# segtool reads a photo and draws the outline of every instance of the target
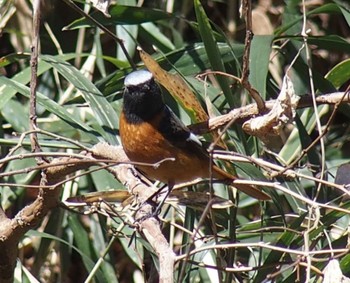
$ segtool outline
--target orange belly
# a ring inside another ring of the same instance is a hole
[[[140,162],[149,164],[150,166],[134,165],[139,169],[146,174],[149,178],[161,181],[161,182],[175,184],[191,181],[197,178],[209,178],[209,160],[205,155],[199,156],[184,148],[176,147],[165,139],[153,126],[158,121],[152,121],[152,123],[145,122],[136,125],[124,123],[125,116],[122,113],[120,127],[120,135],[124,150],[131,162]],[[162,160],[173,157],[173,161],[168,160],[164,161]],[[151,165],[159,163],[158,167]],[[142,131],[138,130],[142,127]]]
[[[158,180],[171,186],[180,183],[188,182],[198,178],[209,178],[210,174],[209,165],[210,167],[209,156],[198,148],[189,148],[184,145],[179,146],[175,146],[171,143],[151,125],[158,125],[157,121],[151,121],[152,123],[143,122],[142,124],[129,124],[125,123],[125,118],[122,113],[120,120],[120,135],[124,150],[130,161],[144,163],[150,165],[134,165],[151,179]],[[271,198],[266,194],[253,186],[242,184],[233,184],[236,188],[255,198],[263,200],[268,200]],[[235,181],[237,178],[231,175],[214,165],[212,168],[212,175],[215,179]],[[173,161],[163,160],[168,158],[173,158]],[[159,166],[152,166],[157,163]]]

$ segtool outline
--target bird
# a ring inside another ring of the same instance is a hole
[[[151,72],[146,69],[140,69],[132,72],[125,77],[124,82],[123,106],[120,117],[119,132],[122,145],[126,155],[131,162],[134,162],[136,168],[150,179],[160,181],[168,185],[169,191],[175,185],[192,181],[199,178],[206,179],[211,178],[228,182],[237,189],[252,197],[261,200],[269,200],[270,198],[266,193],[251,185],[232,183],[238,178],[228,173],[211,162],[207,149],[203,146],[201,142],[164,102],[161,89]],[[150,166],[156,164],[158,166]]]

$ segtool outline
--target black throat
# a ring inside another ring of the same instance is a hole
[[[128,123],[136,124],[151,120],[154,116],[160,112],[165,106],[164,102],[162,97],[160,88],[154,80],[152,79],[144,83],[137,85],[131,85],[127,86],[124,92],[123,105],[123,112]]]

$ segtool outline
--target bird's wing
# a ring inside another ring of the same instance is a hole
[[[169,107],[165,106],[164,116],[159,127],[161,133],[165,136],[167,140],[171,141],[175,146],[187,151],[191,154],[195,155],[203,159],[203,162],[209,162],[209,154],[200,141],[184,124],[173,112]],[[247,184],[238,184],[233,182],[238,178],[228,173],[215,165],[213,167],[213,176],[215,179],[228,180],[232,181],[231,185],[235,187],[239,190],[255,198],[262,200],[268,200],[271,198],[258,188],[251,186]]]
[[[198,148],[204,150],[201,142],[189,129],[175,114],[167,105],[163,112],[164,117],[162,117],[159,127],[160,132],[170,141],[171,141],[181,148],[187,147],[191,145]],[[206,154],[205,150],[201,153]]]

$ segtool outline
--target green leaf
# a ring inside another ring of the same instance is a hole
[[[157,49],[160,49],[160,51],[165,52],[169,52],[173,50],[174,50],[174,46],[170,39],[162,33],[158,26],[157,26],[153,23],[143,23],[140,27],[140,32],[139,34],[142,39],[157,47]]]
[[[114,65],[119,69],[122,69],[130,67],[130,64],[127,62],[120,60],[117,58],[109,56],[103,56],[102,58],[107,61]]]
[[[279,153],[279,157],[288,165],[300,154],[301,150],[301,146],[299,128],[295,127],[289,136],[283,147]],[[316,118],[313,109],[305,109],[301,115],[300,119],[303,125],[305,125],[305,129],[309,135],[316,126]],[[318,107],[318,112],[320,117],[328,113],[329,107],[328,105],[322,105]]]
[[[121,187],[121,184],[117,181],[113,175],[108,172],[104,170],[99,170],[97,171],[92,173],[91,176],[94,183],[97,191],[105,191],[113,189],[116,189],[117,187]]]
[[[308,36],[306,41],[310,44],[315,45],[319,48],[332,51],[336,50],[339,51],[343,51],[347,53],[350,53],[350,43],[345,39],[337,35],[325,35],[321,36]],[[282,36],[277,39],[293,39],[302,42],[304,41],[304,38],[300,36]]]
[[[59,235],[62,230],[63,224],[64,214],[67,212],[57,207],[51,211],[52,214],[48,219],[44,229],[44,233],[48,235]],[[53,239],[45,237],[41,237],[41,239],[37,248],[36,260],[33,264],[33,269],[36,270],[40,270],[47,259],[47,257],[49,252],[52,248],[52,243]]]
[[[0,109],[2,109],[11,98],[16,94],[17,90],[12,88],[11,86],[2,85],[0,88]],[[31,75],[31,71],[30,67],[28,67],[23,70],[12,77],[12,80],[16,81],[23,84],[24,85],[28,84],[30,81]],[[49,70],[51,67],[51,65],[39,60],[37,74],[38,76]],[[26,54],[16,54],[12,56],[11,57],[11,61],[17,61],[23,58],[23,57],[29,59],[30,59],[30,56]],[[74,54],[66,54],[64,55],[58,55],[57,57],[62,59],[63,60],[69,60],[76,57],[78,55]],[[81,56],[86,56],[86,54],[82,54]],[[3,57],[5,60],[6,61],[6,57]]]
[[[127,54],[131,57],[133,57],[135,52],[137,43],[136,39],[138,35],[138,31],[139,27],[136,25],[117,25],[116,28],[116,32],[118,36],[118,37],[123,39],[123,46],[126,50]],[[120,44],[117,44],[116,57],[121,60],[125,62],[129,62],[125,54],[123,49]]]
[[[350,28],[350,10],[349,1],[345,0],[333,0],[339,7],[344,17],[347,22],[347,23]]]
[[[119,123],[118,118],[112,107],[96,86],[90,81],[78,70],[68,62],[56,57],[48,55],[42,55],[41,58],[55,69],[81,92],[84,98],[88,103],[92,110],[99,125],[104,131],[100,131],[105,140],[111,144],[117,144],[118,142],[116,137],[117,129]]]
[[[215,38],[208,18],[199,0],[194,0],[194,5],[200,34],[206,50],[210,64],[213,70],[216,71],[226,72]],[[231,92],[230,85],[228,78],[223,76],[217,76],[218,82],[224,93],[228,103],[230,107],[234,107],[235,103]]]
[[[274,35],[254,35],[251,47],[250,60],[249,64],[250,72],[249,80],[252,85],[260,94],[264,98],[266,98],[266,83],[269,65],[271,49],[271,44],[274,38]]]
[[[92,261],[90,256],[80,249],[68,242],[64,240],[59,237],[52,235],[51,235],[47,233],[41,232],[35,230],[31,230],[27,232],[26,235],[32,237],[39,237],[53,240],[64,244],[75,250],[82,258],[84,262],[84,264],[86,264],[87,269],[90,270],[93,268],[94,264],[94,262]]]
[[[341,269],[345,271],[349,271],[350,269],[350,255],[348,254],[346,255],[342,258],[341,257],[340,265]]]
[[[67,218],[69,226],[73,232],[76,244],[80,252],[78,253],[82,253],[88,257],[82,257],[83,262],[86,268],[89,272],[90,273],[93,268],[93,266],[91,266],[91,259],[96,259],[96,255],[94,250],[92,246],[91,240],[87,232],[82,225],[79,220],[77,215],[73,214],[74,215],[71,215]],[[104,275],[101,271],[102,270],[96,270],[98,271],[94,274],[98,279],[101,282],[106,282],[106,279]]]
[[[203,43],[197,43],[168,53],[167,54],[155,57],[156,61],[160,64],[162,68],[170,72],[176,72],[180,73],[184,76],[192,76],[205,70],[210,68],[209,58]],[[123,83],[123,77],[125,76],[126,70],[120,70],[111,74],[97,83],[98,88],[107,96],[108,95],[114,94],[122,89]],[[233,44],[231,50],[231,47],[225,43],[217,43],[221,59],[225,63],[235,62],[236,58],[240,58],[243,56],[244,44]]]
[[[304,125],[301,121],[298,115],[296,115],[295,120],[297,128],[299,133],[300,143],[303,150],[305,150],[311,145],[313,141],[309,135]],[[313,147],[309,149],[306,153],[308,158],[309,163],[317,166],[321,166],[320,162],[319,153],[315,145]]]
[[[77,127],[87,132],[94,132],[94,130],[88,126],[82,121],[75,117],[70,113],[63,107],[58,104],[54,101],[48,98],[39,92],[37,92],[37,102],[50,112],[56,115],[66,122],[74,127]],[[13,89],[15,91],[11,91],[14,93],[18,92],[25,96],[29,98],[30,96],[30,89],[26,86],[22,84],[15,81],[15,80],[4,77],[0,77],[0,83],[5,86]],[[29,123],[26,121],[21,123],[27,124]],[[5,104],[8,105],[10,104]]]
[[[111,17],[107,18],[103,15],[99,13],[97,14],[92,14],[95,20],[104,25],[104,26],[126,24],[130,25],[133,24],[139,24],[147,22],[152,22],[160,20],[164,20],[173,18],[174,16],[161,10],[154,9],[142,7],[127,6],[121,5],[111,5],[109,10]],[[82,18],[75,21],[64,28],[64,30],[73,30],[78,28],[95,26],[95,24],[88,19]]]
[[[0,68],[6,67],[7,66],[13,63],[18,62],[18,60],[23,59],[29,60],[30,59],[30,55],[25,53],[13,53],[15,54],[11,54],[1,57],[0,60]]]
[[[321,5],[321,6],[314,9],[307,13],[307,17],[314,15],[321,14],[325,14],[340,13],[339,7],[335,4],[331,3],[329,4]],[[290,22],[287,23],[280,27],[275,30],[275,35],[278,36],[284,33],[289,29],[295,25],[301,22],[303,18],[303,16],[298,16],[300,17],[297,17]]]
[[[334,85],[334,87],[338,88],[340,87],[349,80],[350,76],[350,59],[346,59],[335,66],[331,69],[325,77]]]
[[[308,36],[308,43],[311,44],[317,45],[319,48],[328,50],[332,51],[336,50],[338,51],[342,51],[346,52],[350,54],[350,43],[345,39],[337,35],[325,35],[321,36]]]
[[[136,266],[141,269],[143,268],[143,263],[144,253],[143,255],[144,249],[142,243],[142,241],[137,241],[139,240],[134,241],[131,246],[130,239],[131,238],[122,237],[119,238],[120,243],[122,246],[125,253]],[[131,230],[127,227],[123,229],[123,234],[126,231]],[[129,237],[131,237],[131,235],[134,231],[131,232],[126,235],[130,235]]]
[[[185,76],[188,75],[192,76],[197,73],[205,70],[211,66],[210,54],[208,54],[206,49],[205,44],[200,42],[166,54],[166,60],[163,56],[157,60],[160,65],[168,71],[175,67],[181,74]],[[243,56],[244,48],[244,44],[233,44],[232,47],[225,43],[217,42],[216,45],[218,49],[220,60],[225,63],[235,62],[236,58],[240,58]],[[172,62],[173,66],[168,63]]]
[[[105,223],[106,219],[105,216],[100,216],[97,218],[92,218],[90,228],[91,228],[91,232],[93,236],[91,238],[94,250],[99,257],[100,261],[102,256],[105,249],[107,248],[106,243],[108,237],[106,231],[108,228]],[[106,253],[104,256],[99,268],[103,273],[104,277],[106,278],[106,282],[118,282],[116,273],[111,261],[112,259],[110,254]],[[115,243],[115,238],[109,240]],[[109,249],[112,250],[112,246],[109,246]]]
[[[272,250],[268,255],[265,260],[263,265],[267,267],[271,266],[273,267],[268,268],[260,269],[252,282],[256,283],[261,282],[263,282],[267,275],[275,271],[275,263],[279,262],[283,256],[285,254],[284,253],[280,251],[276,251]],[[298,237],[302,237],[296,233],[294,233],[290,231],[286,231],[281,234],[273,245],[275,246],[288,248],[294,240]],[[302,223],[307,214],[306,213],[302,215],[301,215],[292,222],[289,227],[291,229],[299,230]]]
[[[1,113],[8,123],[10,123],[13,129],[17,132],[21,133],[29,130],[29,118],[28,105],[24,105],[19,102],[19,101],[11,99],[7,102],[6,107],[1,108]],[[19,116],[18,113],[22,113]],[[0,78],[0,83],[1,81],[1,76]]]

